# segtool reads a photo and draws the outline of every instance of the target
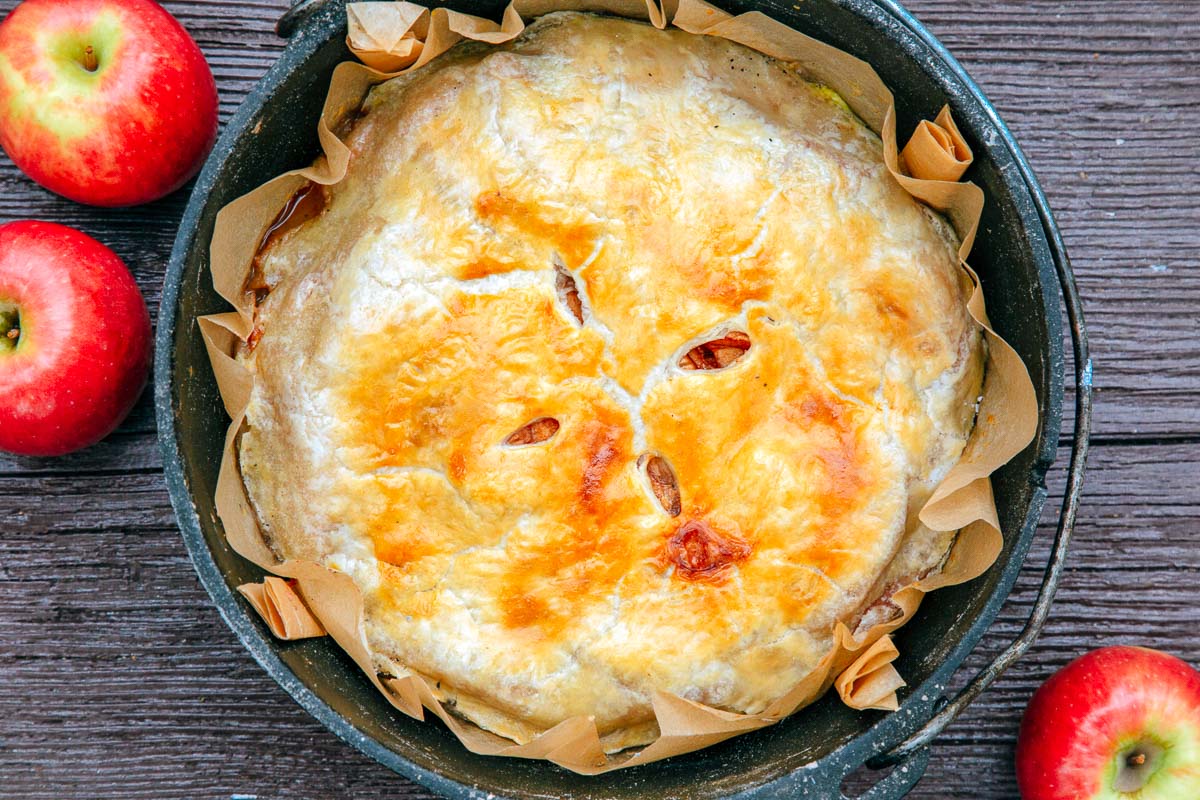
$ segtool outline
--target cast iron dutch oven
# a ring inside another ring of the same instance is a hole
[[[971,262],[982,279],[991,320],[1027,363],[1039,397],[1040,425],[1034,443],[993,477],[1006,545],[995,565],[978,580],[930,594],[914,621],[898,633],[899,669],[910,684],[897,713],[855,712],[830,695],[778,725],[667,761],[587,779],[546,763],[471,755],[438,721],[416,722],[393,710],[329,638],[291,643],[276,641],[232,589],[240,583],[261,579],[260,571],[227,548],[212,502],[227,421],[195,319],[227,308],[211,287],[207,250],[219,208],[285,170],[308,164],[317,152],[316,123],[333,67],[347,58],[345,0],[302,0],[281,19],[279,32],[290,39],[287,49],[230,121],[198,180],[174,247],[160,310],[156,360],[156,402],[166,475],[176,514],[197,571],[224,618],[256,659],[295,700],[337,735],[381,763],[449,797],[570,798],[841,798],[843,778],[861,765],[896,766],[862,798],[901,798],[920,778],[928,760],[928,745],[966,705],[1027,648],[1044,622],[1064,559],[1076,512],[1089,432],[1091,374],[1081,313],[1068,260],[1044,197],[1016,143],[980,90],[941,45],[894,0],[725,0],[717,3],[732,12],[758,10],[870,62],[895,92],[901,133],[948,102],[977,155],[968,177],[985,188],[987,203]],[[1045,476],[1055,459],[1061,427],[1064,385],[1062,301],[1067,311],[1075,360],[1075,433],[1063,508],[1039,600],[1023,634],[950,699],[945,692],[951,677],[985,632],[1012,588],[1033,538],[1046,497]],[[450,0],[456,10],[497,18],[505,0]]]

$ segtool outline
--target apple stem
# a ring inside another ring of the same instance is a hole
[[[1112,787],[1123,797],[1140,793],[1161,767],[1162,755],[1165,750],[1164,746],[1153,740],[1144,739],[1135,743],[1120,754],[1116,772],[1113,778]]]
[[[98,60],[95,54],[93,47],[89,45],[85,48],[83,67],[90,72],[95,72],[98,67]]]
[[[0,353],[10,352],[17,347],[21,333],[21,322],[19,312],[15,306],[0,299]]]

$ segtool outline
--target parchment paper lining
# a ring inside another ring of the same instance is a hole
[[[856,661],[835,679],[834,685],[844,702],[856,708],[894,711],[898,709],[897,690],[906,684],[892,664],[899,654],[890,636],[885,635],[868,647]]]
[[[687,753],[774,723],[819,697],[834,684],[843,700],[853,708],[897,708],[896,689],[904,684],[892,664],[898,652],[888,635],[910,619],[927,591],[977,578],[995,561],[1003,544],[989,475],[1025,448],[1035,434],[1039,416],[1033,385],[1018,354],[989,327],[978,279],[964,261],[973,243],[984,200],[982,190],[973,184],[955,182],[970,163],[970,151],[945,107],[934,123],[924,123],[906,148],[903,168],[898,154],[894,97],[868,64],[756,12],[733,16],[697,0],[515,0],[505,11],[501,24],[439,8],[432,10],[406,2],[350,3],[350,47],[371,67],[349,62],[336,67],[318,130],[323,154],[312,167],[284,174],[225,207],[218,216],[210,253],[214,287],[237,310],[199,320],[225,406],[232,419],[226,439],[215,502],[231,548],[270,573],[287,578],[324,629],[350,655],[393,706],[420,720],[428,708],[474,753],[548,760],[577,773],[594,774]],[[598,11],[647,21],[662,29],[669,24],[691,33],[724,37],[794,65],[805,77],[834,89],[863,121],[881,136],[887,168],[907,192],[947,216],[962,241],[959,257],[975,288],[968,305],[988,341],[988,361],[977,423],[959,464],[948,474],[918,516],[931,530],[960,531],[941,571],[896,592],[891,599],[900,614],[856,636],[840,621],[834,631],[835,645],[811,673],[759,715],[740,715],[658,692],[652,701],[660,737],[639,751],[607,757],[593,721],[585,716],[568,719],[521,746],[452,715],[425,679],[401,666],[379,674],[363,632],[363,597],[349,576],[311,562],[279,561],[265,543],[241,480],[236,447],[254,378],[232,355],[252,332],[253,298],[242,291],[259,243],[285,202],[308,181],[328,186],[344,178],[350,151],[332,132],[343,118],[356,111],[372,85],[424,65],[463,39],[499,44],[519,36],[526,19],[557,10]],[[957,173],[950,179],[946,166],[952,161]]]
[[[973,162],[973,153],[957,128],[948,106],[944,106],[934,121],[923,120],[919,122],[909,142],[900,153],[900,167],[903,172],[929,180],[958,181]]]
[[[275,637],[285,640],[294,640],[325,636],[325,629],[308,609],[290,582],[276,576],[267,576],[263,582],[243,584],[237,588],[265,622]]]

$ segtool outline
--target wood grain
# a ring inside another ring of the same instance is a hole
[[[909,6],[955,53],[994,101],[1034,164],[1062,225],[1087,306],[1097,360],[1097,445],[1071,563],[1049,627],[1030,654],[972,706],[935,746],[930,770],[914,798],[1015,798],[1011,753],[1020,714],[1031,693],[1052,671],[1088,648],[1120,642],[1162,647],[1200,664],[1194,614],[1200,600],[1200,401],[1200,92],[1200,17],[1194,0],[1060,2],[1047,0],[965,3],[955,0],[911,0]],[[194,576],[163,489],[149,395],[118,433],[92,450],[57,461],[0,457],[0,797],[58,800],[104,798],[418,798],[430,795],[356,753],[310,719],[252,662],[220,620]],[[0,159],[0,220],[33,217],[73,224],[111,244],[130,264],[155,311],[164,269],[185,198],[182,193],[142,209],[111,211],[87,209],[53,197],[25,180],[6,159]],[[165,4],[196,36],[214,67],[226,120],[281,48],[271,29],[286,0],[182,0]],[[1047,529],[998,623],[968,664],[977,666],[1015,635],[1036,594]],[[0,13],[10,11],[16,0],[0,0]],[[869,786],[870,776],[856,776],[854,787]]]

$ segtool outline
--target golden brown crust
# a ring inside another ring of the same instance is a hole
[[[890,587],[937,567],[950,539],[920,527],[914,513],[962,453],[982,377],[982,344],[965,304],[969,289],[945,231],[885,172],[878,139],[848,113],[775,61],[726,41],[588,15],[556,14],[543,18],[511,45],[458,47],[422,71],[375,88],[350,142],[353,162],[322,215],[280,238],[262,260],[262,279],[274,287],[260,309],[261,339],[244,358],[256,374],[240,455],[245,481],[274,546],[287,557],[313,559],[348,572],[364,591],[368,640],[375,651],[438,682],[460,715],[520,742],[574,715],[593,715],[609,750],[653,739],[650,699],[656,689],[737,712],[758,712],[810,671],[831,646],[834,621],[855,625]]]

